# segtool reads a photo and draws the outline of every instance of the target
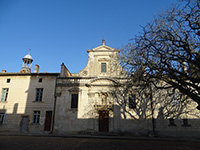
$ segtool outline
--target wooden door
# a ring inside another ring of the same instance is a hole
[[[50,131],[51,129],[52,115],[52,111],[46,111],[45,123],[44,127],[44,131]]]
[[[24,116],[23,115],[22,120],[21,132],[27,132],[28,126],[28,116]]]
[[[109,111],[103,110],[104,111],[99,111],[99,132],[108,132],[109,130]]]

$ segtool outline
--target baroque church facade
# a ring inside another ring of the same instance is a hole
[[[121,104],[115,95],[117,90],[123,86],[123,83],[127,82],[126,72],[121,68],[118,58],[120,50],[106,46],[104,39],[101,46],[87,50],[88,54],[88,63],[86,67],[77,74],[70,73],[64,63],[61,64],[61,69],[60,73],[40,73],[38,64],[35,67],[34,72],[31,72],[31,65],[33,60],[29,53],[23,59],[23,66],[19,73],[9,73],[4,70],[0,73],[0,91],[1,95],[0,108],[0,132],[21,133],[43,133],[66,134],[77,134],[81,133],[86,134],[92,134],[99,133],[110,134],[145,135],[155,134],[159,136],[176,136],[180,137],[184,136],[199,137],[200,130],[199,111],[195,109],[192,109],[194,116],[188,115],[181,115],[183,116],[176,119],[162,117],[160,112],[160,107],[155,109],[155,114],[147,117],[139,118],[136,110],[136,106],[133,107],[133,104],[142,102],[137,102],[137,94],[130,98],[130,94],[128,95],[120,93],[118,98],[127,100],[126,106],[125,103]],[[190,107],[195,108],[195,104],[190,105]]]
[[[102,45],[96,48],[87,50],[89,57],[87,66],[77,74],[77,76],[70,74],[63,63],[61,66],[61,75],[57,78],[56,97],[56,108],[55,125],[54,132],[64,133],[65,132],[114,132],[117,122],[115,124],[114,113],[114,100],[111,93],[111,89],[120,82],[123,77],[125,77],[122,73],[122,69],[119,64],[120,63],[114,59],[119,55],[119,50],[109,47],[105,45],[104,39]],[[68,119],[62,119],[66,117]]]

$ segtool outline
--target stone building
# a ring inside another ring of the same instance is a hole
[[[33,59],[28,53],[23,59],[23,64],[22,68],[19,73],[9,73],[4,70],[0,73],[0,91],[1,95],[0,106],[0,132],[10,132],[14,133],[23,132],[37,133],[45,131],[50,132],[52,128],[52,118],[54,110],[55,94],[56,77],[58,76],[58,73],[39,73],[39,67],[37,64],[33,73],[31,73],[31,66]]]
[[[78,134],[82,133],[86,134],[120,134],[140,136],[155,135],[161,136],[194,137],[200,137],[200,119],[200,114],[196,107],[196,103],[188,99],[184,101],[184,106],[177,98],[176,91],[163,91],[155,89],[151,89],[151,93],[136,93],[137,85],[126,88],[126,84],[130,82],[125,72],[120,65],[118,58],[120,50],[111,48],[105,45],[104,39],[101,46],[87,50],[88,54],[88,63],[86,67],[78,73],[70,73],[64,63],[61,64],[61,69],[60,73],[39,73],[39,67],[37,64],[33,73],[31,71],[32,58],[29,54],[24,57],[21,71],[18,73],[7,73],[4,69],[0,74],[0,91],[1,95],[0,108],[0,132],[14,132],[37,133],[72,134]],[[171,92],[173,94],[167,94]]]
[[[64,64],[61,65],[61,75],[57,78],[56,93],[56,107],[54,133],[64,134],[79,133],[104,133],[117,134],[140,135],[146,135],[171,136],[191,136],[198,137],[200,130],[199,123],[200,113],[196,108],[196,104],[191,100],[184,100],[184,104],[179,104],[179,100],[175,96],[176,91],[170,91],[174,94],[169,94],[169,91],[165,90],[166,91],[155,89],[151,91],[152,99],[150,100],[148,95],[145,92],[142,96],[138,93],[134,92],[137,87],[129,87],[128,89],[124,88],[129,81],[125,72],[120,65],[118,58],[119,54],[119,50],[106,46],[103,39],[102,45],[93,49],[87,50],[88,54],[88,63],[86,67],[77,74],[70,74]]]
[[[125,77],[119,63],[116,59],[119,54],[119,50],[109,47],[105,45],[104,39],[102,45],[96,48],[87,50],[88,54],[88,63],[86,67],[77,74],[63,73],[68,71],[63,63],[61,66],[61,75],[57,78],[56,97],[57,95],[56,104],[56,109],[54,133],[67,133],[90,132],[113,132],[115,129],[117,124],[114,119],[114,100],[112,96],[111,89],[118,84],[123,77]]]

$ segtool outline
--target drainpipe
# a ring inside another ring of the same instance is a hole
[[[53,112],[52,121],[52,125],[50,133],[51,135],[53,133],[55,121],[55,116],[56,104],[57,96],[56,95],[57,81],[58,76],[56,76],[55,84],[54,97],[54,103]]]

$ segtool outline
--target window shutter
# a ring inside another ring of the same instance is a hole
[[[6,101],[6,98],[8,93],[8,89],[7,88],[3,88],[5,89],[2,89],[2,92],[1,101]]]
[[[7,123],[7,119],[8,117],[7,112],[5,112],[3,122],[3,124],[6,124]]]
[[[4,101],[5,95],[4,90],[2,90],[1,102],[2,101]]]

